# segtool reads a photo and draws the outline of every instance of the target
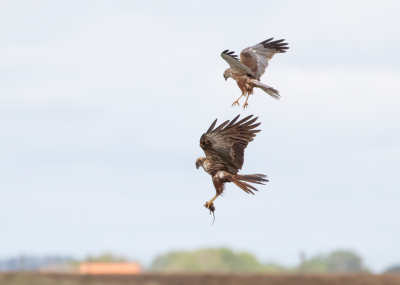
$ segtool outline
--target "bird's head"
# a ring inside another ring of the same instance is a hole
[[[225,80],[226,80],[232,76],[230,76],[231,74],[230,69],[227,69],[225,70],[223,75]]]
[[[205,157],[199,157],[196,161],[196,166],[197,170],[200,166],[203,166],[203,164],[206,159]]]

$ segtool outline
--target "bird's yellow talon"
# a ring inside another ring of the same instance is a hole
[[[248,105],[248,103],[246,103],[243,105],[243,109],[246,109]]]

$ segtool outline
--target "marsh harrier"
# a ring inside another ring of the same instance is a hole
[[[200,139],[200,146],[204,151],[206,157],[199,157],[196,161],[196,168],[202,167],[206,172],[212,176],[212,180],[217,194],[208,202],[204,206],[209,209],[215,209],[213,203],[216,198],[223,193],[226,183],[232,182],[248,194],[254,194],[253,191],[258,191],[256,188],[246,182],[264,185],[264,182],[268,182],[267,176],[262,174],[242,175],[237,174],[242,167],[244,162],[244,151],[247,146],[253,139],[260,130],[253,130],[262,123],[255,123],[257,118],[251,119],[253,114],[237,122],[239,115],[231,121],[227,120],[215,129],[214,128],[217,122],[217,118],[212,124],[206,133],[203,134]]]
[[[223,75],[226,80],[231,77],[236,81],[243,94],[231,105],[239,105],[239,99],[243,96],[248,96],[243,106],[244,110],[248,105],[249,95],[253,94],[253,88],[258,87],[276,99],[280,99],[279,91],[260,82],[260,78],[264,74],[269,62],[276,53],[285,53],[288,48],[287,43],[283,43],[284,39],[273,41],[273,37],[260,43],[245,49],[240,53],[240,61],[233,51],[226,50],[221,53],[222,58],[227,61],[230,66],[230,68],[224,71]]]

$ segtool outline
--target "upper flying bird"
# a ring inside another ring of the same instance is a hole
[[[262,123],[253,124],[258,118],[250,119],[253,115],[251,115],[237,122],[239,115],[231,121],[227,120],[215,129],[217,118],[212,124],[206,133],[203,134],[200,139],[200,147],[204,150],[206,157],[199,157],[196,161],[196,168],[203,167],[206,172],[212,176],[212,180],[217,194],[208,202],[204,206],[209,209],[215,209],[213,203],[216,198],[224,191],[225,183],[232,182],[247,193],[254,194],[252,190],[259,191],[247,182],[264,185],[263,182],[268,182],[267,176],[262,174],[242,175],[237,174],[242,167],[244,162],[244,151],[247,146],[253,139],[260,130],[253,130]]]
[[[260,88],[271,96],[276,99],[280,99],[279,91],[260,82],[260,78],[264,74],[269,62],[276,53],[285,53],[288,48],[287,43],[283,43],[284,39],[273,41],[273,37],[243,50],[240,55],[240,61],[234,53],[234,51],[225,50],[221,54],[222,58],[227,61],[230,66],[230,68],[224,71],[223,75],[226,81],[230,77],[234,79],[237,83],[243,94],[231,105],[239,104],[239,99],[243,96],[247,96],[246,102],[243,106],[244,110],[248,105],[249,95],[253,94],[253,88],[257,87]]]

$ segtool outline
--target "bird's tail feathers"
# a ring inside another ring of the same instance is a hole
[[[253,83],[258,87],[264,91],[268,94],[275,99],[279,100],[280,99],[280,95],[278,90],[277,90],[272,87],[270,87],[256,80],[253,80]]]
[[[258,191],[256,188],[245,182],[248,182],[258,184],[265,185],[264,182],[268,182],[267,176],[262,174],[253,174],[251,175],[232,175],[230,179],[231,181],[229,182],[232,182],[247,193],[249,194],[253,194],[254,195],[253,191]]]

